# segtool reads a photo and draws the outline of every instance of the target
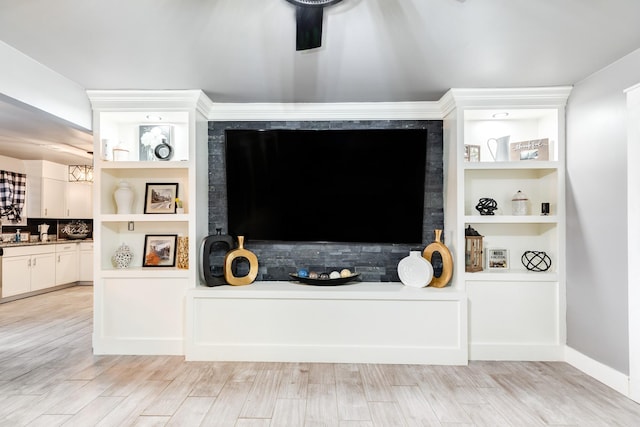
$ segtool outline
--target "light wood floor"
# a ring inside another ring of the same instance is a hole
[[[564,363],[498,362],[473,362],[467,367],[353,364],[185,362],[181,356],[93,356],[91,349],[92,312],[92,287],[80,286],[0,305],[0,426],[236,426],[241,427],[264,426],[539,426],[640,426],[640,406]]]

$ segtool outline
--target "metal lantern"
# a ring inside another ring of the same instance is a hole
[[[465,230],[465,272],[477,272],[483,270],[482,254],[483,252],[483,236],[481,235],[469,225]]]

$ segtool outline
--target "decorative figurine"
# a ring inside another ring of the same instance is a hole
[[[550,269],[552,263],[550,257],[543,251],[525,251],[522,256],[521,260],[526,269],[530,271],[538,272],[542,272],[546,271]]]
[[[497,203],[494,199],[490,198],[481,198],[475,208],[481,215],[494,215],[494,211],[497,210]]]

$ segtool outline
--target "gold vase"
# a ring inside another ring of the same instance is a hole
[[[256,279],[258,271],[258,261],[256,255],[250,251],[244,248],[244,236],[238,236],[238,248],[230,251],[226,254],[224,262],[224,274],[226,282],[230,285],[238,286],[251,284]],[[247,275],[239,277],[235,276],[232,267],[232,262],[238,258],[245,258],[249,264],[249,271]]]
[[[439,277],[434,276],[428,286],[437,288],[441,288],[447,285],[452,277],[453,269],[453,260],[450,250],[441,242],[442,230],[436,228],[435,233],[435,241],[429,244],[423,251],[423,257],[431,263],[432,259],[433,253],[438,252],[442,259],[442,271]]]

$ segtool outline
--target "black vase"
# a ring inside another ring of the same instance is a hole
[[[201,250],[201,264],[200,274],[202,282],[209,287],[219,286],[227,284],[224,275],[225,266],[224,259],[226,254],[233,249],[235,245],[233,237],[229,235],[223,235],[220,229],[216,229],[217,234],[208,236],[203,239]]]

